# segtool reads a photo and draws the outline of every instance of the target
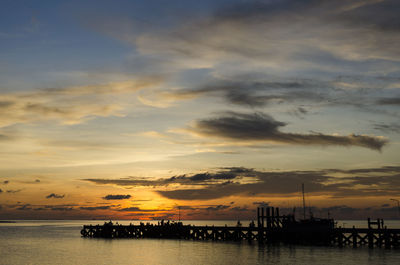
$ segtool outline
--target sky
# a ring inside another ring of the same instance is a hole
[[[0,12],[0,219],[178,219],[178,213],[182,219],[255,219],[257,206],[278,206],[284,214],[302,207],[301,184],[305,185],[306,206],[318,217],[332,216],[337,219],[400,218],[397,203],[400,197],[400,2],[396,0],[316,0],[126,1],[19,1],[3,0]]]

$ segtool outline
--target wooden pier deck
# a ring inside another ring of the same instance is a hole
[[[383,226],[383,220],[379,220],[375,222],[368,220],[368,228],[345,228],[330,226],[321,226],[319,222],[313,222],[302,224],[294,221],[293,216],[279,216],[279,209],[270,207],[269,211],[267,207],[264,216],[264,209],[258,209],[258,219],[257,226],[250,224],[249,228],[240,225],[234,226],[202,226],[184,225],[179,222],[169,222],[156,225],[150,223],[137,225],[118,225],[110,222],[103,225],[85,225],[81,231],[82,237],[97,238],[170,238],[175,239],[198,240],[227,241],[256,241],[263,244],[276,243],[301,244],[336,246],[340,247],[349,246],[356,248],[361,246],[385,248],[400,248],[400,229],[388,229]]]

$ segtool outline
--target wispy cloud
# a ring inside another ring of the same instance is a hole
[[[61,195],[53,193],[50,194],[45,197],[48,199],[52,198],[61,199],[65,197],[65,195]]]
[[[398,123],[374,123],[373,126],[374,129],[382,132],[389,133],[400,133],[400,124]]]
[[[83,206],[78,208],[81,210],[93,211],[98,210],[106,210],[110,209],[111,206]]]
[[[104,84],[57,88],[47,88],[30,92],[8,93],[0,93],[0,127],[4,127],[18,123],[29,123],[53,120],[58,121],[63,124],[75,124],[80,123],[97,116],[101,117],[112,116],[121,116],[121,111],[123,108],[120,103],[112,98],[121,94],[132,93],[144,88],[160,85],[162,79],[157,77],[145,77],[133,80]]]
[[[116,195],[108,194],[110,195],[106,195],[106,196],[102,198],[105,200],[117,200],[130,199],[131,197],[131,195]]]
[[[317,64],[326,69],[323,63],[328,63],[328,67],[335,67],[336,61],[341,60],[345,65],[347,61],[356,61],[372,59],[380,59],[393,60],[398,59],[399,54],[395,47],[398,39],[396,27],[396,13],[399,5],[394,1],[376,1],[361,2],[357,0],[332,2],[326,1],[302,1],[243,2],[221,8],[209,17],[193,21],[186,21],[180,27],[152,33],[140,34],[136,37],[130,37],[125,33],[129,42],[134,42],[143,54],[155,54],[193,62],[193,66],[216,64],[216,60],[248,60],[281,62],[284,66],[292,67],[303,61],[308,65]],[[370,35],[380,37],[369,41]],[[388,47],[384,51],[378,48],[383,46]],[[386,8],[389,2],[393,8]]]

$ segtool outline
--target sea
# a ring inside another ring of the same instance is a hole
[[[201,264],[230,264],[283,264],[287,265],[298,264],[321,264],[325,265],[334,264],[358,265],[371,264],[381,265],[388,264],[400,264],[400,249],[385,249],[361,247],[354,249],[350,247],[343,248],[316,246],[261,245],[256,242],[222,242],[167,239],[104,239],[82,238],[80,234],[81,227],[85,224],[103,224],[105,221],[95,220],[55,220],[47,221],[19,220],[12,223],[0,223],[0,264],[15,265],[36,264],[40,265],[51,264],[84,264],[105,264],[109,265],[130,264],[169,264],[173,265],[184,264],[192,265]],[[236,225],[236,221],[213,221],[184,221],[183,224],[204,225]],[[343,220],[337,223],[343,227],[366,227],[366,221]],[[400,228],[400,220],[384,221],[388,228]],[[139,224],[139,221],[122,221],[118,224]],[[248,225],[245,221],[242,225]]]

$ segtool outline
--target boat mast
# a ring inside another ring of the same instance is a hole
[[[303,204],[303,218],[305,221],[306,217],[306,212],[305,199],[304,184],[303,182],[302,184],[302,188]]]

